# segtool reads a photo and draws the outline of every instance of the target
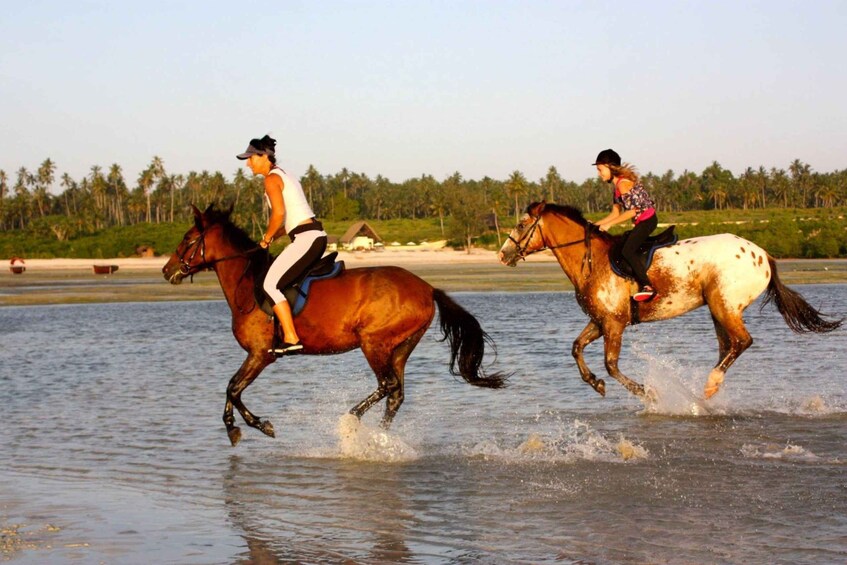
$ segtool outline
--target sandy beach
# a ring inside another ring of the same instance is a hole
[[[25,262],[26,270],[21,274],[14,274],[7,268],[0,271],[0,306],[75,303],[189,300],[209,300],[223,298],[214,273],[205,272],[195,276],[192,284],[187,281],[180,285],[170,285],[162,278],[161,269],[168,259],[167,255],[151,258],[69,259],[30,259]],[[434,286],[450,292],[465,291],[563,291],[573,289],[550,252],[537,253],[513,269],[500,265],[494,251],[477,249],[469,253],[447,249],[387,249],[380,252],[340,252],[339,256],[348,268],[391,265],[401,266],[420,276]],[[781,278],[788,284],[847,283],[847,259],[820,260],[788,259],[779,261]],[[118,269],[109,275],[94,274],[94,265],[102,266],[113,265]]]

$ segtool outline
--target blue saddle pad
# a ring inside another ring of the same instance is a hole
[[[336,277],[344,270],[344,261],[334,262],[331,270],[327,273],[319,275],[307,275],[305,279],[298,285],[294,285],[288,288],[284,293],[291,307],[293,316],[297,316],[302,311],[306,304],[308,297],[311,285],[315,281],[330,279]]]

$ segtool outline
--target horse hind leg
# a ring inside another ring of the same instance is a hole
[[[726,372],[739,356],[751,345],[753,340],[746,328],[740,313],[731,313],[721,308],[713,308],[712,317],[719,343],[719,358],[718,362],[709,375],[704,390],[704,398],[709,399],[719,391],[724,379]]]
[[[395,349],[392,354],[391,365],[391,375],[389,379],[386,383],[388,388],[388,396],[384,415],[381,424],[384,429],[388,429],[397,413],[404,400],[404,379],[405,367],[407,360],[418,343],[425,333],[427,328],[425,327],[408,338]]]

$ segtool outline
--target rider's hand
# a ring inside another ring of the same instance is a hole
[[[608,230],[608,226],[604,224],[595,224],[597,228],[601,231],[607,232]]]
[[[267,242],[264,238],[259,242],[259,246],[264,249],[267,249],[269,246],[269,242]]]

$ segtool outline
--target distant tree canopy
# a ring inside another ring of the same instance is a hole
[[[66,173],[58,176],[56,164],[48,157],[35,172],[22,167],[12,177],[0,169],[0,229],[5,231],[26,230],[61,241],[116,226],[130,226],[143,223],[185,223],[191,221],[190,203],[202,208],[213,202],[234,204],[234,220],[254,233],[263,228],[267,217],[261,178],[248,178],[240,168],[229,181],[219,172],[169,173],[160,157],[155,157],[134,181],[125,179],[120,165],[112,164],[107,170],[95,164],[84,178],[74,179]],[[595,178],[578,183],[562,179],[554,166],[541,179],[531,180],[517,169],[505,179],[465,179],[457,172],[440,181],[429,174],[395,183],[380,175],[373,177],[344,169],[334,174],[322,174],[311,165],[300,178],[304,191],[318,217],[332,221],[362,219],[375,220],[438,218],[443,233],[446,218],[450,218],[453,235],[469,242],[487,229],[485,218],[494,214],[507,227],[529,201],[543,200],[574,205],[589,214],[610,208],[610,186]],[[786,169],[747,168],[738,178],[715,161],[699,174],[688,171],[643,174],[641,178],[662,212],[770,208],[829,208],[847,205],[847,169],[828,173],[813,172],[809,166],[796,159]]]

